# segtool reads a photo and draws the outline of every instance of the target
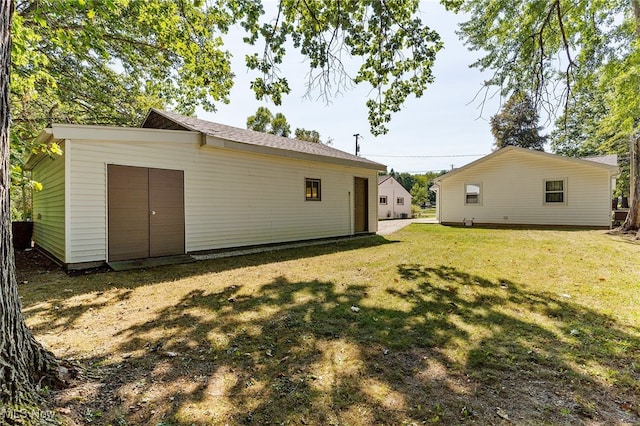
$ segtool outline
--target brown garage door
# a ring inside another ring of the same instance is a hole
[[[108,237],[109,261],[123,260],[183,254],[185,249],[184,232],[184,171],[169,170],[113,165],[108,165]]]
[[[368,232],[368,179],[355,177],[354,180],[354,223],[355,233]]]

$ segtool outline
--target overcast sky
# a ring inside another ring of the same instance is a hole
[[[469,66],[478,55],[469,52],[455,33],[460,17],[448,12],[435,0],[428,0],[421,3],[422,21],[439,33],[444,42],[444,48],[438,54],[434,70],[435,81],[420,99],[410,98],[401,111],[393,116],[388,135],[376,137],[370,134],[365,103],[369,88],[356,88],[337,95],[329,103],[305,97],[306,89],[305,84],[308,67],[300,56],[291,55],[281,69],[293,92],[284,98],[281,106],[255,100],[253,93],[249,88],[249,82],[253,76],[246,73],[244,66],[244,54],[249,51],[235,35],[227,43],[234,57],[235,84],[230,96],[230,105],[220,105],[216,113],[209,113],[199,110],[197,116],[201,118],[245,129],[247,117],[254,114],[259,106],[267,106],[274,114],[280,112],[285,115],[293,130],[298,127],[318,131],[323,141],[333,138],[333,147],[353,153],[355,144],[354,134],[360,133],[361,155],[401,172],[418,173],[428,171],[449,170],[452,166],[459,167],[491,152],[493,140],[489,124],[490,117],[499,111],[500,100],[496,98],[486,101],[482,112],[479,100],[474,100],[486,75]],[[267,15],[275,3],[266,2]]]

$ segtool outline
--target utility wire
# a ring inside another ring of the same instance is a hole
[[[363,156],[368,157],[377,157],[400,158],[447,158],[468,157],[481,157],[487,154],[465,154],[443,155],[382,155],[362,154]]]

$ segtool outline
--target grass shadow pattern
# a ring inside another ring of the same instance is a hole
[[[396,263],[393,281],[373,284],[349,276],[339,279],[299,279],[275,268],[265,282],[256,259],[236,282],[203,284],[180,295],[175,301],[123,325],[102,323],[96,316],[95,327],[113,327],[112,348],[83,361],[97,379],[81,388],[57,396],[58,407],[77,406],[84,422],[98,424],[206,425],[211,424],[460,424],[632,424],[640,422],[640,329],[619,325],[615,319],[555,294],[534,291],[523,283],[475,275],[446,264]],[[87,315],[109,305],[122,305],[122,315],[137,315],[125,306],[136,286],[110,291],[108,286],[96,289],[107,293],[82,309],[63,304],[48,314],[62,333]],[[211,261],[199,265],[213,274],[233,269],[233,262]],[[275,255],[278,262],[302,259],[290,253]],[[192,274],[191,265],[180,269],[176,281]],[[35,325],[36,333],[51,329],[51,325]],[[30,315],[37,315],[39,307],[26,306]]]

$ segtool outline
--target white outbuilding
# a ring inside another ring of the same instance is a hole
[[[392,176],[390,175],[378,176],[378,219],[386,219],[411,218],[412,195]]]
[[[514,147],[505,147],[467,165],[437,178],[433,189],[437,192],[436,217],[441,224],[479,224],[512,226],[516,225],[567,226],[606,228],[611,226],[611,201],[618,169],[616,156],[610,156],[587,159],[571,158],[533,150]]]
[[[377,172],[387,170],[384,165],[320,144],[237,128],[164,111],[151,110],[140,128],[53,124],[39,135],[38,141],[43,143],[58,142],[65,154],[54,158],[44,155],[33,155],[26,166],[33,171],[33,179],[42,183],[45,190],[33,194],[33,238],[36,245],[69,268],[89,267],[111,261],[167,256],[223,249],[377,232]]]

